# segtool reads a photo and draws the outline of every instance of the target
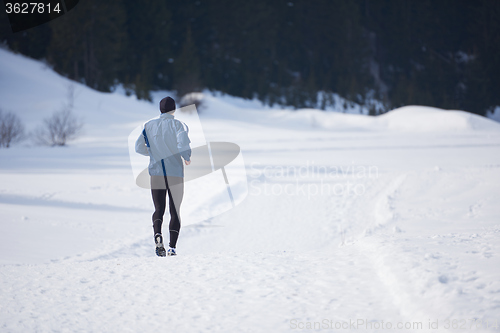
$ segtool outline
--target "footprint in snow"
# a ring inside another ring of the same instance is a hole
[[[448,277],[444,275],[440,275],[438,279],[440,283],[446,284],[448,281]]]

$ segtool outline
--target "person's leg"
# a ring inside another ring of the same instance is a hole
[[[161,234],[162,223],[166,207],[166,196],[167,192],[163,177],[151,176],[151,189],[152,197],[155,209],[155,210],[152,216],[153,224],[154,234]]]
[[[165,212],[166,204],[166,195],[167,191],[159,189],[151,189],[155,210],[152,216],[153,224],[154,234],[161,234],[162,223],[163,221],[163,216]]]
[[[169,197],[169,203],[170,221],[169,225],[170,241],[169,246],[172,248],[176,248],[176,244],[178,239],[179,234],[181,225],[180,212],[180,207],[183,197],[183,188],[184,186],[182,177],[173,177],[167,176],[165,180],[167,186]]]

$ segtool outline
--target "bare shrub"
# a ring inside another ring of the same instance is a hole
[[[81,119],[74,115],[72,111],[74,107],[75,95],[75,88],[74,84],[69,84],[67,88],[66,99],[65,103],[61,111],[54,112],[51,117],[44,119],[43,124],[36,129],[33,134],[34,141],[38,144],[53,146],[65,146],[67,142],[76,139],[81,134],[83,126],[83,122]]]
[[[24,132],[24,126],[18,116],[10,112],[4,114],[0,109],[0,147],[4,147],[9,148],[12,144],[20,141],[25,138]]]
[[[39,144],[53,146],[64,146],[69,141],[76,139],[81,132],[83,126],[83,122],[73,114],[69,107],[59,112],[54,112],[51,117],[44,119],[43,125],[37,128],[34,133],[35,141]]]

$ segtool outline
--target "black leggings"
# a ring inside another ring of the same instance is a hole
[[[152,197],[155,209],[152,217],[153,223],[154,234],[161,233],[164,213],[166,208],[166,198],[167,192],[169,199],[169,208],[170,218],[169,227],[170,241],[169,246],[175,249],[181,225],[180,222],[180,206],[183,195],[183,178],[175,177],[152,176],[151,182],[152,186]]]

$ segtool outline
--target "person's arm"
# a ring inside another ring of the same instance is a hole
[[[189,145],[190,141],[188,134],[189,129],[188,129],[187,125],[183,124],[184,123],[179,122],[180,125],[177,130],[177,147],[181,156],[182,156],[187,163],[185,164],[187,165],[189,164],[191,155],[191,149]]]
[[[149,153],[147,149],[145,139],[143,134],[141,131],[141,133],[137,140],[136,139],[135,147],[135,151],[140,154],[147,156],[149,156]]]

